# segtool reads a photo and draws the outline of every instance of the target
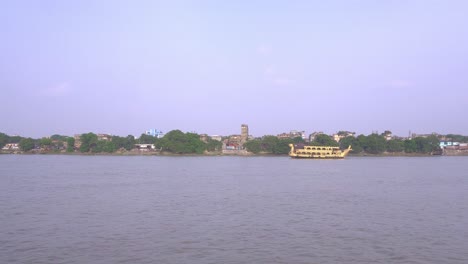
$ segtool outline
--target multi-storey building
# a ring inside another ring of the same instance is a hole
[[[149,135],[157,138],[161,138],[165,135],[164,134],[163,132],[156,129],[150,129],[144,132],[146,133],[144,134]]]
[[[245,143],[248,139],[249,133],[248,129],[248,125],[246,124],[242,124],[241,127],[241,144]]]

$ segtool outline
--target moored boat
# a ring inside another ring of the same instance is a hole
[[[347,149],[342,151],[339,147],[323,146],[304,146],[300,147],[293,144],[289,144],[290,148],[289,156],[293,158],[300,158],[323,159],[342,159],[352,150],[350,145]]]

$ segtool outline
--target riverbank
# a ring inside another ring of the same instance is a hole
[[[168,152],[144,151],[131,151],[108,153],[96,153],[66,152],[44,151],[30,151],[26,152],[20,151],[0,151],[0,154],[9,155],[7,154],[28,155],[48,155],[91,156],[172,156],[176,157],[183,156],[204,157],[217,156],[231,156],[254,157],[288,157],[288,154],[274,154],[265,152],[255,153],[245,151],[239,152],[206,152],[202,154],[192,153],[188,153],[180,154]],[[348,157],[427,157],[450,156],[468,156],[468,152],[451,153],[447,153],[443,155],[435,155],[420,153],[410,153],[399,152],[395,153],[389,153],[371,154],[369,153],[349,154]]]

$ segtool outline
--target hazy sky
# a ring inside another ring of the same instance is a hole
[[[138,135],[152,127],[166,132],[173,129],[223,135],[240,133],[240,125],[245,122],[254,136],[299,130],[333,132],[347,130],[367,134],[388,129],[401,136],[407,135],[409,130],[419,133],[468,133],[468,1],[216,1],[83,1],[16,1],[2,1],[0,8],[0,132],[35,137],[47,136],[55,133],[69,135],[86,132]]]

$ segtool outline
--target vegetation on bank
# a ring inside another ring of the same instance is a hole
[[[426,138],[420,137],[405,140],[397,139],[386,140],[383,134],[360,135],[357,137],[349,136],[342,139],[338,143],[330,136],[323,134],[319,134],[315,138],[309,145],[324,146],[339,146],[342,150],[347,148],[351,145],[353,149],[351,153],[358,154],[364,153],[371,154],[381,154],[385,152],[392,153],[410,153],[429,154],[435,152],[440,151],[439,141],[435,134]],[[300,137],[292,139],[279,139],[273,136],[266,136],[261,139],[252,140],[245,143],[244,146],[248,151],[255,153],[287,154],[289,151],[289,143],[300,144],[305,144],[304,140]]]
[[[429,154],[441,151],[439,139],[434,135],[427,137],[418,137],[404,140],[400,139],[394,139],[386,140],[383,135],[373,134],[367,136],[361,135],[357,137],[346,137],[340,140],[340,148],[343,149],[351,145],[353,149],[352,153],[358,154],[360,153],[377,154],[381,154],[385,152],[392,153],[410,153]]]
[[[194,133],[184,133],[179,130],[173,130],[168,133],[161,139],[144,134],[137,138],[129,134],[127,137],[113,136],[108,140],[99,140],[98,135],[91,132],[82,134],[79,139],[80,144],[78,145],[74,137],[70,137],[59,135],[54,135],[49,138],[34,139],[30,138],[25,138],[17,136],[9,136],[0,132],[0,148],[9,143],[18,143],[21,151],[27,152],[35,149],[48,152],[60,152],[65,151],[69,153],[77,152],[82,153],[114,153],[118,151],[130,151],[135,148],[135,144],[154,144],[157,150],[167,152],[178,154],[201,154],[207,151],[212,152],[221,151],[222,143],[211,139],[204,141],[201,140],[199,135]]]
[[[75,138],[61,135],[53,135],[49,138],[34,139],[17,136],[9,136],[0,132],[0,148],[9,143],[18,143],[21,150],[25,152],[37,150],[47,152],[110,153],[130,151],[135,148],[135,144],[154,144],[156,150],[169,153],[180,154],[202,154],[206,152],[218,152],[222,150],[222,143],[209,138],[203,141],[197,133],[185,133],[179,130],[174,130],[167,133],[162,139],[143,134],[139,138],[129,135],[125,137],[113,136],[107,140],[99,140],[98,135],[90,132],[80,135],[79,144]],[[350,136],[343,138],[338,142],[328,135],[319,133],[309,145],[338,146],[343,150],[351,144],[354,154],[377,154],[388,153],[428,154],[440,151],[439,140],[434,134],[428,137],[418,137],[410,139],[396,139],[386,140],[385,134],[360,135],[356,137]],[[243,144],[246,150],[255,154],[262,153],[281,155],[289,152],[289,144],[307,144],[301,137],[281,139],[275,136],[265,136],[258,139],[250,140]],[[468,137],[459,135],[445,135],[455,141],[468,142]]]

